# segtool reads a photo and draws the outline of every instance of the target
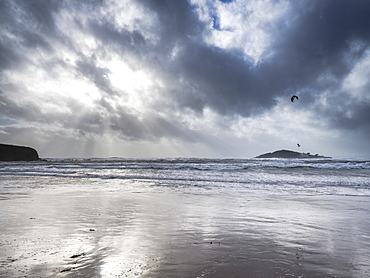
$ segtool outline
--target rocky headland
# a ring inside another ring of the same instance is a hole
[[[289,150],[283,150],[278,150],[273,152],[262,154],[256,157],[257,158],[332,158],[330,157],[324,156],[316,154],[314,155],[309,154],[311,153],[302,153]]]
[[[36,150],[32,148],[23,146],[19,146],[4,144],[0,144],[0,161],[35,161],[40,160],[39,156]]]

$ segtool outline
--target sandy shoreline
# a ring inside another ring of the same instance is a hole
[[[7,190],[0,193],[0,244],[0,277],[292,277],[368,277],[370,273],[370,206],[369,197],[331,196],[245,196],[229,194],[191,194],[172,191],[108,191],[95,188],[75,190],[70,188],[58,189],[45,189],[39,190]]]

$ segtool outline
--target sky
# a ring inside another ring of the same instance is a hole
[[[251,157],[281,149],[322,154],[334,157],[370,157],[370,0],[124,0],[94,0],[88,1],[62,0],[3,0],[0,4],[0,143],[31,146],[36,149],[41,157],[128,157],[137,158],[166,157]],[[300,98],[291,103],[291,95],[296,95]]]

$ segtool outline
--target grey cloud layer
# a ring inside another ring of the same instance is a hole
[[[340,105],[344,110],[353,112],[351,118],[336,110],[338,103],[351,97],[340,89],[341,81],[350,73],[356,63],[368,54],[370,38],[370,3],[366,1],[291,1],[293,6],[289,18],[285,18],[278,22],[281,31],[276,34],[265,58],[258,66],[253,66],[251,62],[245,61],[241,53],[236,50],[224,50],[215,48],[198,41],[199,35],[192,35],[197,32],[202,32],[202,23],[194,25],[195,19],[190,17],[182,18],[181,24],[194,27],[185,33],[175,31],[171,33],[172,27],[165,31],[170,33],[174,41],[181,41],[181,55],[173,62],[177,76],[186,76],[192,83],[201,96],[203,106],[209,106],[220,113],[227,114],[237,113],[246,116],[263,111],[275,105],[276,98],[288,96],[292,93],[301,92],[303,97],[311,101],[311,109],[317,110],[324,117],[332,118],[330,123],[344,128],[353,127],[362,127],[369,133],[369,118],[370,104],[368,100],[353,98],[344,105]],[[315,100],[323,91],[327,91],[328,102],[334,104],[329,107],[321,108]],[[199,103],[199,96],[183,92],[183,98],[188,98],[184,103]],[[162,21],[167,22],[175,18],[172,13],[161,14]],[[171,22],[165,26],[176,26],[176,22]],[[158,13],[163,10],[155,9]],[[172,11],[177,10],[174,6]]]
[[[291,9],[289,17],[280,19],[275,28],[271,44],[257,65],[252,59],[247,59],[241,49],[221,49],[205,43],[204,37],[210,30],[206,22],[200,20],[193,6],[187,1],[158,0],[154,1],[138,1],[149,11],[148,15],[157,17],[158,26],[151,27],[157,40],[151,41],[141,31],[119,28],[108,18],[89,17],[89,13],[104,6],[106,1],[98,1],[81,3],[77,1],[29,1],[1,1],[2,28],[15,37],[3,36],[0,40],[1,70],[15,71],[30,61],[33,50],[42,50],[47,55],[58,51],[57,43],[67,46],[80,57],[73,68],[62,61],[54,61],[75,72],[95,85],[101,93],[101,99],[95,102],[95,109],[84,114],[85,122],[69,126],[93,133],[102,132],[102,122],[109,129],[120,133],[124,138],[152,140],[161,137],[190,138],[202,138],[198,131],[193,131],[174,116],[179,111],[192,110],[200,116],[206,107],[222,115],[238,115],[250,117],[267,111],[275,106],[279,98],[288,98],[293,93],[299,93],[302,99],[306,99],[307,109],[314,110],[336,128],[351,129],[355,128],[370,136],[370,98],[356,98],[342,88],[341,84],[356,64],[369,53],[370,31],[370,2],[357,0],[318,1],[290,1]],[[74,18],[74,27],[93,36],[99,43],[97,51],[102,55],[111,55],[112,52],[127,58],[132,66],[148,68],[166,83],[166,87],[161,88],[158,96],[152,95],[157,101],[150,104],[152,109],[139,116],[125,107],[113,108],[108,100],[126,96],[126,92],[115,89],[106,76],[110,70],[99,65],[93,56],[88,57],[81,53],[74,42],[60,30],[55,20],[56,14],[64,11],[73,12],[77,10],[81,17]],[[31,114],[28,107],[20,107],[15,96],[21,91],[21,85],[1,82],[1,113],[6,118],[34,120],[38,121],[37,113],[42,113],[35,103]],[[52,118],[68,127],[70,122],[65,116],[47,114],[42,116]],[[330,106],[323,106],[317,101],[324,92]],[[46,68],[54,66],[45,62],[39,65]],[[166,98],[170,99],[165,104],[161,101]],[[162,114],[153,113],[160,108]],[[81,109],[76,105],[76,112]],[[12,86],[12,93],[8,93]]]

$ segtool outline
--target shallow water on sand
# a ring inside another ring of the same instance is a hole
[[[143,190],[139,183],[129,184],[123,189],[114,185],[101,187],[100,183],[83,183],[63,186],[54,180],[54,186],[48,188],[47,183],[38,185],[37,189],[17,190],[5,190],[1,191],[0,222],[1,231],[0,248],[0,277],[245,277],[368,277],[370,272],[370,213],[369,197],[360,196],[310,195],[259,195],[212,191],[198,194],[194,191],[160,190],[155,187]],[[53,182],[49,178],[43,182]]]

